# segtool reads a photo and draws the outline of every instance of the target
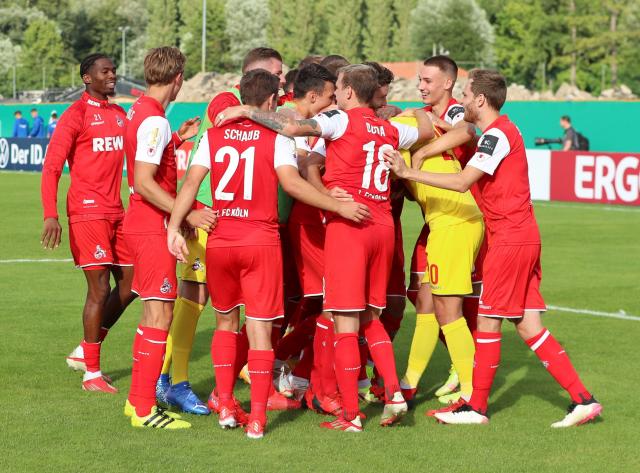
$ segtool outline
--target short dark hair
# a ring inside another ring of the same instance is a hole
[[[286,92],[293,90],[294,83],[297,75],[299,71],[299,69],[295,68],[297,69],[292,69],[288,71],[285,75],[285,83],[283,89]]]
[[[318,64],[312,63],[300,69],[294,82],[294,98],[303,98],[308,92],[312,90],[320,94],[324,91],[325,83],[330,82],[335,84],[336,78],[327,68]]]
[[[242,103],[247,105],[260,106],[267,100],[270,95],[277,94],[280,86],[279,78],[264,69],[253,69],[242,76],[240,83],[240,94]]]
[[[14,112],[14,116],[18,115],[22,115],[22,114],[21,110],[17,110]]]
[[[107,59],[113,61],[110,57],[102,53],[92,53],[84,58],[81,62],[80,67],[80,76],[81,78],[88,73],[92,66],[100,59]]]
[[[483,94],[491,108],[498,111],[502,108],[506,100],[507,91],[506,80],[498,71],[487,69],[474,69],[469,72],[469,81],[471,81],[471,90],[475,96]]]
[[[454,81],[457,79],[458,71],[458,67],[455,61],[450,58],[450,57],[442,55],[438,55],[425,59],[423,64],[426,66],[431,66],[436,67],[445,73],[449,75]]]
[[[58,116],[56,112],[54,112],[51,114],[51,118],[57,118]]]
[[[564,120],[570,124],[571,124],[571,120],[569,116],[567,115],[563,115],[562,117],[561,115],[561,120]]]
[[[35,108],[32,108],[30,112],[32,113],[35,112],[37,113],[39,111]]]
[[[274,49],[265,47],[259,47],[251,50],[245,55],[242,65],[242,70],[243,74],[246,72],[248,67],[253,64],[257,62],[269,59],[274,59],[278,60],[282,63],[282,57],[279,52]]]
[[[394,76],[393,72],[389,69],[376,62],[371,61],[366,62],[362,63],[371,67],[375,70],[378,75],[378,82],[381,87],[391,84],[394,80]]]
[[[319,64],[323,61],[324,57],[325,56],[312,54],[307,56],[300,61],[298,65],[298,69],[300,69],[310,64]]]
[[[186,57],[177,47],[171,46],[164,46],[149,50],[144,59],[144,74],[145,80],[148,85],[166,85],[172,82],[179,74],[184,73],[184,66],[186,61]]]
[[[375,69],[370,66],[362,64],[356,64],[343,67],[338,71],[342,76],[342,83],[344,87],[348,86],[352,88],[360,102],[369,104],[373,98],[375,93],[379,89],[378,76]]]
[[[334,54],[325,57],[320,63],[320,64],[328,69],[333,75],[337,76],[339,69],[350,64],[350,62],[344,57],[340,55]]]

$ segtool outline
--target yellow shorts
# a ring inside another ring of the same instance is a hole
[[[182,280],[205,284],[206,282],[206,267],[205,263],[206,259],[206,248],[208,233],[201,229],[197,229],[197,239],[187,239],[187,247],[189,254],[187,257],[187,263],[179,263],[180,271],[180,277]]]
[[[427,261],[427,270],[422,282],[430,284],[431,290],[434,295],[464,295],[473,293],[471,277],[474,267],[475,260],[484,236],[484,225],[482,219],[453,225],[439,227],[430,231],[426,245]]]

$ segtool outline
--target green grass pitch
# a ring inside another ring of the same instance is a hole
[[[306,411],[269,414],[268,434],[262,441],[248,441],[241,431],[220,431],[214,417],[191,417],[193,429],[179,432],[133,430],[121,412],[130,380],[130,355],[132,338],[141,308],[135,301],[109,335],[103,349],[103,368],[121,391],[116,397],[81,391],[81,376],[65,367],[64,356],[82,339],[80,317],[86,287],[82,274],[68,262],[6,263],[10,259],[70,258],[65,218],[62,246],[52,253],[38,247],[42,220],[39,199],[39,174],[1,173],[0,178],[2,193],[0,237],[0,334],[1,423],[0,428],[0,472],[164,471],[215,472],[416,472],[420,471],[451,472],[639,472],[637,393],[640,382],[640,320],[624,320],[551,310],[545,323],[566,348],[583,379],[604,405],[603,421],[560,432],[548,426],[563,416],[569,400],[510,327],[506,327],[501,365],[491,399],[491,423],[486,426],[441,426],[422,414],[437,405],[432,391],[445,377],[450,361],[440,346],[421,384],[417,406],[400,426],[386,430],[378,426],[381,407],[368,405],[365,433],[354,435],[319,430],[320,416]],[[543,293],[549,305],[612,313],[640,314],[640,209],[539,202],[535,207],[543,236]],[[209,349],[214,320],[210,306],[201,317],[192,357],[191,380],[195,390],[205,399],[213,384]],[[396,345],[398,372],[403,373],[415,319],[410,303]],[[408,203],[403,216],[406,252],[409,256],[422,222],[414,203]],[[248,401],[249,390],[239,381],[237,393],[242,402]],[[61,188],[66,191],[69,176],[63,176]],[[60,211],[65,198],[61,191]]]

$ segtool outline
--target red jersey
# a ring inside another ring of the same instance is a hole
[[[175,158],[175,151],[181,142],[176,133],[172,135],[169,123],[165,115],[165,110],[159,102],[151,97],[142,95],[128,111],[125,132],[125,148],[127,163],[127,174],[130,191],[130,204],[125,217],[124,226],[125,233],[134,234],[156,234],[165,232],[169,214],[151,204],[134,191],[134,176],[135,162],[139,161],[154,164],[158,166],[154,179],[164,191],[175,197],[177,186],[177,172]]]
[[[41,181],[41,196],[44,212],[44,218],[58,217],[57,206],[57,194],[58,184],[65,162],[69,165],[71,183],[67,196],[67,214],[71,223],[82,220],[113,219],[121,218],[124,213],[120,193],[124,155],[125,112],[120,106],[97,99],[84,92],[79,100],[72,104],[61,116],[46,152]]]
[[[325,212],[321,209],[311,206],[300,201],[295,201],[292,208],[288,221],[290,223],[302,225],[312,225],[323,226],[325,222]],[[317,139],[312,148],[309,145],[306,138],[295,138],[296,148],[305,150],[309,152],[315,152],[324,156],[326,155],[325,141],[321,138]]]
[[[418,133],[416,128],[398,123],[392,123],[377,117],[372,109],[365,107],[358,107],[347,111],[333,110],[322,113],[314,117],[321,128],[323,137],[327,142],[327,156],[323,180],[327,188],[340,187],[350,193],[355,201],[367,204],[370,210],[373,222],[390,226],[395,226],[391,215],[390,194],[390,180],[389,171],[384,162],[384,149],[408,149],[418,140]]]
[[[283,165],[290,165],[296,168],[295,145],[292,140],[249,120],[242,120],[233,122],[220,128],[214,127],[209,129],[203,137],[190,165],[200,165],[210,169],[213,209],[218,215],[217,225],[208,237],[207,248],[221,247],[278,245],[280,241],[278,227],[278,179],[275,169]]]
[[[480,138],[476,152],[468,164],[486,173],[478,182],[481,198],[479,203],[484,214],[490,245],[507,245],[540,244],[540,236],[531,201],[526,152],[521,133],[506,115],[501,115],[486,129]]]

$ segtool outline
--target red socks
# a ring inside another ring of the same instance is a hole
[[[392,343],[382,323],[378,320],[374,320],[362,326],[363,331],[366,338],[370,353],[377,370],[384,381],[385,388],[387,399],[391,399],[394,393],[400,391],[400,388],[396,371],[396,366]]]
[[[471,399],[469,403],[475,410],[486,414],[490,392],[500,360],[501,342],[501,332],[476,332],[476,350],[474,359],[473,380],[473,391]]]
[[[237,354],[237,349],[239,334],[229,331],[215,330],[212,338],[211,349],[211,355],[216,382],[216,391],[221,402],[230,401],[233,397],[233,392],[236,376],[235,370]]]
[[[81,346],[83,350],[84,358],[87,373],[95,373],[100,372],[100,358],[101,342],[93,343],[89,343],[83,340],[81,343]]]
[[[234,379],[236,379],[243,367],[247,364],[247,360],[249,347],[249,343],[245,324],[243,326],[238,334],[237,340],[236,351],[236,356],[234,368]]]
[[[311,375],[311,372],[313,368],[314,354],[314,345],[313,340],[310,340],[304,348],[303,347],[302,354],[300,360],[296,365],[292,371],[292,374],[297,377],[302,378],[309,380]]]
[[[333,321],[320,316],[318,319],[317,325],[324,328],[324,337],[322,343],[322,347],[320,355],[320,375],[322,382],[322,388],[324,396],[330,396],[334,397],[338,392],[335,364],[335,340],[334,325]]]
[[[282,338],[280,340],[275,350],[275,358],[282,361],[285,361],[294,356],[298,355],[307,343],[312,339],[315,329],[316,317],[308,317],[301,321],[289,334]]]
[[[264,425],[266,422],[266,414],[267,402],[272,384],[272,372],[274,361],[274,355],[273,350],[249,350],[248,355],[248,368],[251,380],[251,405],[250,420],[260,420]]]
[[[343,415],[346,420],[352,420],[357,416],[359,411],[358,402],[358,376],[360,369],[360,358],[358,344],[358,334],[354,332],[335,334],[335,372],[338,386],[342,396],[343,408]]]
[[[136,355],[138,361],[139,373],[137,394],[133,403],[138,417],[143,417],[150,414],[152,408],[156,405],[155,390],[157,381],[160,374],[166,349],[166,343],[168,331],[156,328],[148,327],[140,327],[143,333],[140,337],[139,346]]]
[[[130,404],[135,405],[134,401],[139,387],[139,369],[138,358],[137,354],[139,349],[139,345],[143,334],[141,326],[138,326],[136,330],[132,347],[132,372],[130,389],[128,397]]]
[[[582,383],[567,354],[563,348],[550,333],[545,327],[540,333],[526,341],[527,344],[538,357],[547,370],[554,378],[570,395],[574,402],[579,403],[591,398],[591,394],[587,390]]]

